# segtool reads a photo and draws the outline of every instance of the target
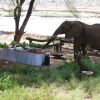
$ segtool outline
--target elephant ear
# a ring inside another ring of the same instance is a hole
[[[69,36],[74,37],[79,37],[81,35],[82,31],[82,23],[78,21],[73,21],[72,23],[71,21],[71,26],[68,32]]]

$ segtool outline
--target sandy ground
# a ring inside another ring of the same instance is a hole
[[[58,52],[61,53],[63,55],[61,59],[55,59],[54,56],[51,55],[55,53],[54,50],[54,48],[48,49],[45,51],[50,53],[50,66],[47,66],[53,68],[54,67],[58,67],[60,65],[64,64],[65,61],[68,62],[75,60],[73,58],[73,50],[67,50],[65,47],[70,48],[72,49],[73,47],[73,45],[71,44],[65,44],[63,47],[62,52]],[[13,32],[9,33],[11,32],[4,32],[7,34],[4,34],[0,35],[0,42],[5,42],[9,44],[10,42],[11,44],[12,39],[13,41],[14,33]],[[31,34],[24,34],[22,38],[21,42],[26,41],[24,42],[28,42],[26,39],[26,37],[31,37],[41,39],[47,38],[47,36],[34,34],[35,35]],[[2,68],[6,68],[12,65],[14,63],[12,62],[4,61],[0,61],[0,67]],[[92,63],[99,62],[100,62],[100,57],[92,56],[89,58],[94,62]]]
[[[21,42],[29,42],[26,39],[26,37],[30,37],[39,38],[37,39],[41,38],[44,39],[42,38],[47,38],[48,34],[49,35],[51,36],[60,23],[61,23],[65,20],[79,20],[88,24],[100,23],[100,20],[97,18],[85,18],[83,19],[79,18],[81,19],[71,18],[46,18],[46,20],[43,16],[43,18],[39,17],[31,17],[31,18],[25,30],[26,33],[23,36],[21,40]],[[10,17],[0,17],[0,42],[10,44],[14,37],[14,21],[12,17],[8,18]],[[73,51],[68,51],[64,49],[63,54],[64,56],[62,57],[66,58],[66,62],[67,60],[68,62],[73,60]],[[57,66],[63,64],[65,60],[63,59],[53,59],[51,55],[51,65],[54,66],[52,65]],[[91,59],[95,62],[100,62],[100,58],[98,57],[93,57],[95,56],[91,57]],[[2,63],[5,65],[4,63],[6,63],[6,65],[9,65],[9,63],[7,62],[0,62],[2,66]],[[4,30],[9,32],[5,32],[8,34],[4,34],[6,33],[1,31],[5,31]],[[67,46],[71,48],[73,46],[69,45]],[[10,30],[12,33],[13,34],[9,34]]]
[[[55,59],[54,56],[51,55],[55,53],[54,50],[54,48],[49,48],[51,49],[46,49],[45,51],[50,53],[50,67],[58,67],[58,65],[60,65],[64,64],[65,61],[69,61],[68,62],[73,60],[73,55],[72,52],[74,51],[68,51],[65,49],[61,50],[63,51],[59,53],[64,54],[61,59]],[[14,33],[12,32],[6,32],[2,31],[1,33],[2,33],[0,36],[0,42],[3,43],[10,44],[11,42],[12,40],[13,42]],[[45,39],[49,36],[44,35],[32,34],[25,33],[22,37],[21,42],[28,42],[26,39],[26,37],[31,37],[39,39]],[[3,69],[4,68],[9,66],[14,63],[11,62],[3,61],[0,61],[0,65]],[[70,48],[72,48],[72,45],[66,45]]]
[[[94,17],[86,18],[80,18],[82,17],[78,18],[74,18],[62,17],[41,17],[31,16],[25,29],[25,32],[28,33],[34,34],[47,35],[52,35],[56,29],[63,21],[68,20],[78,20],[88,24],[100,23],[100,22],[99,18]],[[0,17],[0,31],[13,31],[13,33],[15,29],[15,25],[14,18],[12,17]],[[23,21],[24,17],[21,17],[20,26]]]

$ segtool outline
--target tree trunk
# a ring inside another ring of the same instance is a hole
[[[17,34],[15,34],[14,39],[15,42],[19,43],[21,39],[21,38],[24,33],[21,33],[19,30]]]
[[[20,28],[19,28],[19,21],[20,21],[21,11],[22,9],[21,8],[22,8],[22,3],[24,3],[25,0],[23,2],[20,2],[20,5],[18,5],[18,7],[15,8],[15,10],[14,10],[14,18],[15,18],[15,36],[14,36],[14,40],[16,42],[19,43],[23,34],[24,34],[24,31],[32,12],[33,4],[34,4],[35,0],[32,0],[30,1],[29,7],[27,12],[27,14]],[[20,7],[20,8],[19,8]]]

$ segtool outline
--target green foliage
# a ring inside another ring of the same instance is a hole
[[[28,43],[24,42],[22,43],[18,43],[14,41],[11,42],[12,47],[17,46],[22,46],[24,48],[26,46],[28,46]]]
[[[27,46],[28,46],[36,48],[40,48],[45,44],[37,43],[31,43],[29,44],[25,42],[21,43],[18,43],[14,41],[12,41],[11,44],[12,47],[17,46],[17,47],[20,46],[24,48]],[[0,48],[6,48],[8,46],[4,43],[5,44],[2,43],[0,43]]]
[[[0,90],[4,91],[6,88],[6,90],[12,88],[16,86],[16,80],[15,82],[10,78],[12,77],[10,73],[8,72],[4,72],[0,71]]]
[[[24,48],[26,46],[34,47],[35,48],[39,48],[43,46],[43,44],[37,43],[31,43],[29,44],[25,42],[21,43],[17,43],[14,41],[12,41],[11,44],[13,47],[16,46],[22,46]]]
[[[1,69],[0,72],[0,100],[12,100],[10,99],[17,100],[63,100],[81,100],[85,98],[94,99],[94,100],[98,100],[100,91],[100,70],[100,63],[93,63],[88,59],[85,58],[84,61],[88,68],[92,70],[95,73],[91,76],[85,76],[83,77],[79,70],[79,66],[74,62],[66,63],[56,68],[45,67],[35,67],[27,65],[15,64],[14,64],[8,69]]]
[[[4,44],[0,43],[0,48],[4,48]]]
[[[30,45],[31,47],[40,48],[44,45],[43,44],[35,43],[30,43]]]
[[[6,43],[0,43],[0,48],[7,48],[7,47]]]

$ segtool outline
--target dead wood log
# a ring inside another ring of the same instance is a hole
[[[61,48],[63,48],[67,50],[75,50],[72,48],[73,49],[67,48],[65,48],[61,46],[65,43],[69,43],[73,44],[74,43],[74,39],[66,39],[63,37],[57,37],[55,40],[54,42],[53,40],[53,44],[49,45],[49,47],[52,46],[54,46],[54,51],[56,51],[56,49],[60,48],[60,52],[61,50]],[[49,38],[50,39],[52,37],[49,37],[45,39],[38,39],[29,37],[25,37],[27,38],[25,39],[29,41],[29,43],[32,43],[32,41],[41,42],[47,42]],[[95,55],[96,56],[100,56],[100,51],[96,51],[96,53],[94,49],[89,49],[91,48],[87,49],[88,55],[90,56]],[[54,44],[55,41],[60,41],[56,43],[55,42]]]
[[[48,39],[39,39],[28,37],[26,37],[26,40],[28,40],[30,44],[32,41],[43,42],[47,42],[51,37],[46,38]],[[59,41],[63,43],[65,42],[68,43],[73,43],[73,39],[66,39],[63,37],[58,37],[54,40],[57,41]]]
[[[32,41],[43,42],[47,42],[49,40],[47,39],[39,39],[27,37],[26,38],[27,41],[28,39],[29,43],[32,43]]]

